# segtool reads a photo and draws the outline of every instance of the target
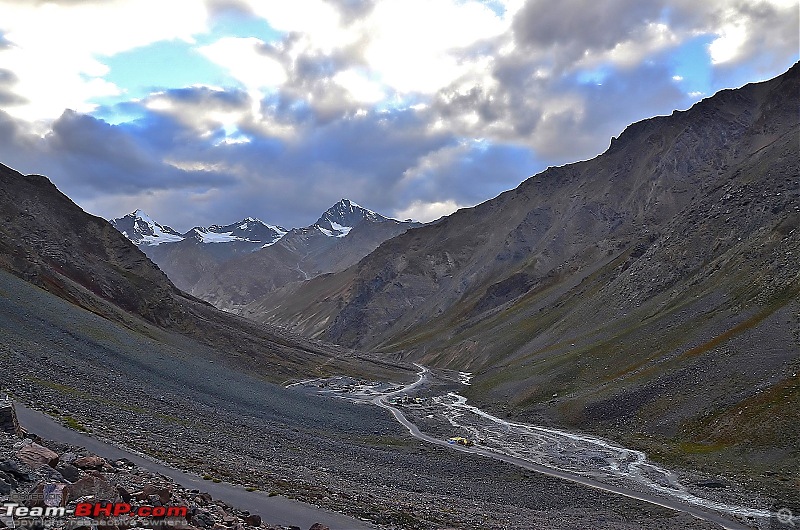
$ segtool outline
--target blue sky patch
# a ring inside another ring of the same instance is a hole
[[[712,35],[702,35],[688,41],[679,47],[672,53],[673,75],[679,76],[683,78],[680,85],[685,93],[699,92],[705,95],[710,95],[712,91],[712,66],[707,46],[716,38]]]
[[[102,61],[111,69],[104,79],[114,83],[126,92],[116,100],[142,98],[153,92],[170,88],[191,86],[196,84],[213,85],[227,85],[236,84],[221,69],[198,52],[195,45],[180,41],[164,41],[118,54]]]

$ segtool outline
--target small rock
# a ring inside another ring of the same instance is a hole
[[[105,459],[101,457],[94,455],[83,457],[75,459],[72,463],[72,465],[81,469],[93,469],[98,470],[102,468],[106,463]]]
[[[199,502],[208,503],[212,502],[213,498],[210,494],[206,492],[203,492],[198,494],[196,498],[198,503]]]
[[[315,523],[308,529],[311,530],[329,530],[331,529],[327,526],[320,523]]]
[[[256,514],[249,514],[251,515],[247,515],[244,519],[245,524],[255,527],[259,527],[262,522],[262,517]]]
[[[146,484],[140,492],[133,494],[136,499],[141,501],[148,500],[150,496],[154,495],[158,497],[158,499],[162,505],[168,504],[172,496],[172,491],[166,488],[160,488],[150,484]]]
[[[62,476],[66,480],[70,482],[74,482],[80,479],[80,471],[74,466],[70,464],[65,464],[61,463],[55,468]]]
[[[2,471],[0,471],[0,480],[1,480],[9,484],[13,487],[16,487],[18,483],[17,481],[12,474],[7,473]]]
[[[131,493],[121,486],[117,486],[117,492],[123,502],[128,503],[129,503],[132,498],[132,497]]]
[[[210,515],[204,512],[197,513],[192,519],[190,523],[195,526],[203,528],[210,528],[214,526],[214,522]]]

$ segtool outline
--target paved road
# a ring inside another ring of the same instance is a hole
[[[612,493],[639,500],[689,514],[697,518],[717,524],[727,530],[752,530],[751,528],[731,519],[710,511],[674,500],[611,485],[604,484],[587,477],[551,468],[507,455],[495,452],[475,446],[467,447],[455,444],[451,444],[447,441],[422,433],[416,425],[405,417],[401,411],[387,402],[388,398],[401,394],[407,393],[423,383],[426,379],[429,370],[421,365],[417,365],[420,369],[418,380],[399,390],[372,399],[373,403],[391,412],[397,421],[407,428],[412,436],[421,440],[434,444],[448,447],[455,450],[479,455],[502,461],[549,476],[567,480]]]
[[[48,416],[15,403],[16,412],[20,423],[29,431],[43,438],[84,447],[91,452],[109,459],[127,458],[139,466],[152,472],[168,476],[184,487],[208,492],[215,499],[222,500],[231,505],[262,516],[266,523],[290,526],[294,525],[304,529],[308,528],[316,522],[322,523],[334,530],[374,530],[376,527],[365,522],[294,500],[279,496],[270,497],[264,492],[247,492],[244,488],[226,483],[216,483],[204,480],[197,475],[187,473],[163,465],[92,437],[64,427]]]

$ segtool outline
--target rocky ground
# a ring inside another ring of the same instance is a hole
[[[144,518],[137,516],[127,516],[103,521],[107,530],[114,530],[142,526],[174,528],[185,530],[241,530],[257,528],[268,530],[299,530],[299,527],[274,526],[264,522],[259,515],[237,509],[196,489],[185,489],[167,477],[149,472],[124,459],[110,461],[89,453],[85,449],[61,443],[0,432],[0,504],[13,503],[30,508],[61,505],[73,510],[78,503],[128,503],[135,507],[186,507],[186,516],[158,518]],[[98,519],[70,516],[64,519],[45,517],[13,518],[0,516],[0,527],[89,529],[98,526]],[[310,530],[327,530],[327,526],[316,524]]]

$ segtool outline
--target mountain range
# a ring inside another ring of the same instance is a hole
[[[548,169],[494,199],[390,239],[349,269],[274,290],[241,310],[249,318],[289,327],[299,333],[362,349],[377,350],[430,365],[473,372],[474,379],[466,394],[474,402],[527,421],[566,425],[611,436],[666,458],[764,471],[798,464],[800,388],[800,181],[799,118],[800,65],[775,79],[721,92],[683,111],[634,123],[613,141],[606,152],[590,160]]]
[[[313,225],[289,230],[248,217],[237,223],[204,227],[195,227],[183,234],[158,223],[140,210],[109,222],[155,262],[179,288],[225,309],[233,310],[289,283],[307,280],[321,274],[343,270],[373,251],[382,242],[420,224],[415,222],[390,219],[345,199],[331,206]]]

